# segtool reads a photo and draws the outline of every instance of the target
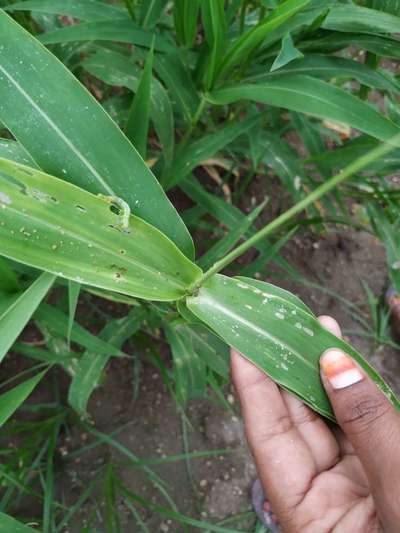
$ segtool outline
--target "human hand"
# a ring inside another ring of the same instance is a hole
[[[231,353],[232,377],[240,399],[248,439],[260,478],[283,533],[379,533],[398,533],[400,529],[400,415],[364,372],[347,356],[338,350],[332,349],[323,354],[320,361],[322,381],[331,402],[340,427],[332,427],[299,400],[286,391],[282,390],[260,370],[232,349]],[[337,337],[341,335],[339,325],[332,317],[322,316],[318,320]]]

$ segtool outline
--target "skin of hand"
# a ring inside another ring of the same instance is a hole
[[[232,377],[240,399],[247,437],[260,478],[283,533],[400,533],[400,415],[376,386],[351,358],[339,350],[333,348],[322,354],[320,362],[321,378],[336,415],[338,426],[329,425],[299,400],[286,391],[280,389],[273,381],[235,350],[231,350]],[[341,336],[339,325],[332,317],[322,316],[318,318],[326,328],[337,336]]]

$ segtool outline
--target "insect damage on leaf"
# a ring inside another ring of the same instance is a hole
[[[110,210],[115,214],[120,217],[120,221],[118,223],[115,227],[117,229],[127,230],[129,229],[129,225],[131,210],[127,202],[119,197],[115,196],[109,196],[101,194],[98,194],[99,197],[106,200],[110,205]]]

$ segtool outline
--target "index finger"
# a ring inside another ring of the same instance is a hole
[[[317,474],[316,466],[308,446],[294,425],[280,391],[277,385],[260,370],[232,348],[231,357],[232,377],[241,403],[247,436],[257,467],[258,472],[274,511],[280,520],[286,516],[290,516],[292,511],[303,498],[309,487],[312,480]]]

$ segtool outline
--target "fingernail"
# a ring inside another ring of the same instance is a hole
[[[340,389],[348,387],[363,380],[363,376],[354,362],[349,356],[339,349],[329,349],[323,353],[320,360],[321,370],[334,389]]]

